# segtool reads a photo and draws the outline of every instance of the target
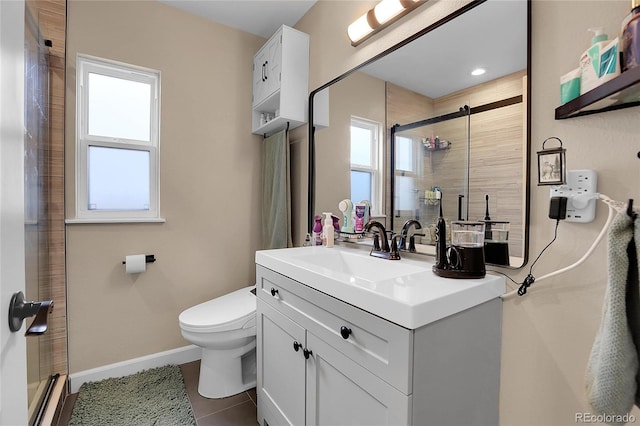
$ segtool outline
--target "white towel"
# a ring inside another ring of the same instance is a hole
[[[633,219],[624,213],[619,213],[614,220],[608,233],[608,285],[606,290],[601,323],[591,353],[586,372],[586,397],[595,415],[603,415],[610,425],[625,424],[621,421],[633,406],[637,389],[636,376],[638,369],[638,357],[627,319],[626,297],[627,281],[630,275],[629,268],[638,268],[637,264],[630,265],[627,249],[634,235]]]

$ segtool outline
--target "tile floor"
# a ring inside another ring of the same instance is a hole
[[[220,399],[208,399],[198,395],[197,388],[200,364],[200,360],[180,365],[181,370],[184,378],[186,390],[196,419],[197,426],[257,426],[257,419],[256,392],[255,388],[237,395]],[[67,426],[69,422],[77,394],[72,394],[67,397],[57,426]]]

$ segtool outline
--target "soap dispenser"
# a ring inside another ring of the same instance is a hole
[[[588,30],[594,33],[594,35],[591,41],[591,46],[581,55],[579,63],[580,63],[581,74],[580,85],[580,93],[581,95],[593,89],[599,85],[600,69],[600,59],[601,53],[606,45],[608,44],[607,37],[602,27],[595,27]]]
[[[332,212],[322,212],[325,217],[322,236],[323,244],[325,247],[330,248],[334,247],[334,234],[335,230],[333,225]]]

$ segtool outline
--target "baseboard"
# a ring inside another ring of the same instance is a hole
[[[136,373],[151,368],[160,367],[169,364],[183,364],[201,359],[202,349],[194,345],[190,345],[184,347],[157,353],[112,364],[71,374],[69,376],[71,389],[71,393],[76,393],[82,384],[86,382],[102,380],[108,378],[120,377]]]

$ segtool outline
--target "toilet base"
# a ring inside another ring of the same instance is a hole
[[[255,348],[256,344],[254,339],[251,343],[235,350],[231,351],[226,350],[220,351],[203,348],[202,355],[198,388],[198,393],[202,396],[208,398],[222,398],[234,395],[250,389],[256,386],[256,361]]]

